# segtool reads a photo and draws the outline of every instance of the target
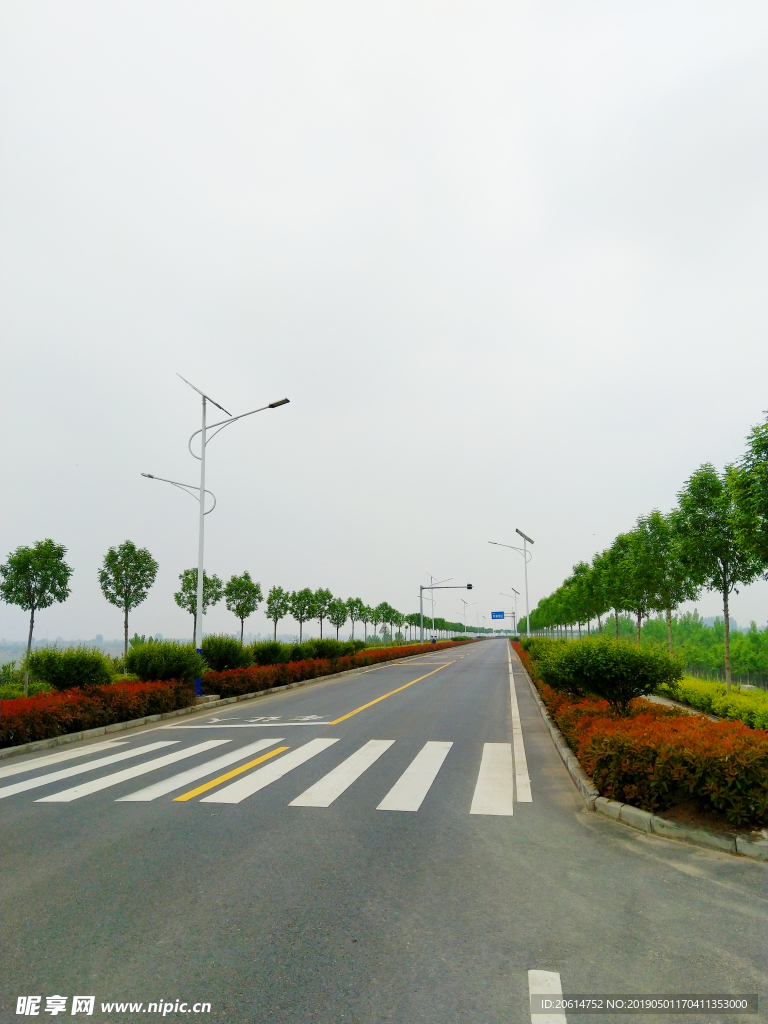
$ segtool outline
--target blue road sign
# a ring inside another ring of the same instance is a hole
[[[504,611],[495,611],[491,613],[492,619],[504,619],[505,615]]]

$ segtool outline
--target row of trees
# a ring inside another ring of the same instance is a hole
[[[638,645],[643,621],[653,613],[666,614],[668,650],[673,650],[672,613],[683,602],[696,599],[702,589],[719,591],[723,604],[725,678],[728,689],[732,680],[728,609],[731,593],[761,577],[768,577],[768,422],[753,428],[748,438],[746,451],[741,461],[718,472],[712,464],[704,464],[691,476],[679,493],[677,506],[666,515],[657,510],[639,518],[634,529],[619,535],[610,547],[594,556],[591,563],[579,562],[562,585],[531,612],[531,631],[536,631],[587,626],[588,632],[594,619],[602,633],[604,617],[613,610],[617,637],[621,613],[630,613],[635,620]]]
[[[292,592],[273,585],[266,598],[266,615],[273,623],[276,638],[278,622],[289,615],[299,623],[299,638],[301,643],[305,623],[318,619],[322,638],[325,621],[335,628],[337,640],[341,626],[350,620],[353,640],[356,622],[363,623],[367,642],[369,625],[393,635],[405,625],[415,628],[420,620],[418,614],[404,615],[385,601],[372,608],[359,598],[341,599],[324,588],[313,591],[307,588]],[[67,600],[73,569],[65,562],[66,548],[50,539],[17,548],[0,568],[0,595],[4,601],[19,606],[30,613],[27,653],[31,648],[36,611]],[[99,573],[99,582],[104,597],[123,612],[124,650],[128,650],[129,614],[145,601],[157,575],[159,565],[147,548],[140,548],[128,540],[108,550]],[[232,576],[225,584],[217,575],[203,572],[203,613],[224,599],[227,609],[240,621],[240,638],[242,642],[245,620],[258,609],[263,600],[261,585],[246,572]],[[180,573],[180,589],[173,595],[177,604],[193,616],[193,631],[197,625],[197,571],[196,567]],[[439,619],[434,621],[437,629],[448,631],[463,631],[462,625]]]

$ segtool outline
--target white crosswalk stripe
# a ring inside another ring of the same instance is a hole
[[[474,814],[511,816],[513,812],[513,777],[511,744],[495,743],[485,743],[470,813]]]
[[[145,774],[181,760],[229,742],[225,740],[208,740],[195,746],[177,751],[106,776],[80,784],[69,789],[38,799],[38,803],[70,802],[118,784],[140,775]]]
[[[370,740],[334,769],[290,803],[289,806],[327,807],[362,775],[395,741],[391,740]]]
[[[236,804],[276,781],[292,770],[339,741],[337,737],[333,739],[314,739],[295,750],[243,777],[208,796],[202,798],[200,802]]]
[[[225,745],[227,750],[177,773],[116,798],[115,802],[147,803],[210,779],[203,787],[204,797],[199,789],[184,798],[198,802],[239,804],[340,741],[336,738],[316,738],[294,749],[282,746],[265,755],[255,763],[250,760],[255,753],[277,747],[284,739],[270,735],[231,749],[231,739],[209,739],[192,746],[177,747],[178,740],[164,740],[116,751],[101,757],[17,781],[0,788],[0,799],[92,772],[92,778],[39,798],[34,803],[69,803]],[[484,743],[469,812],[474,815],[512,816],[515,801],[530,803],[530,787],[523,786],[528,777],[524,749],[511,743]],[[375,809],[393,812],[419,812],[453,747],[453,741],[427,741],[404,769]],[[366,742],[288,803],[290,807],[328,808],[395,745],[395,740],[372,739]],[[46,767],[51,761],[41,758],[29,763],[29,772]],[[172,745],[178,749],[147,760],[143,756]],[[105,749],[103,743],[80,751],[81,756]],[[110,766],[132,758],[136,763],[113,771]],[[467,807],[462,798],[456,808]]]
[[[110,740],[98,742],[82,748],[70,749],[20,762],[16,762],[0,767],[0,778],[4,778],[34,770],[53,764],[84,757],[99,751],[107,749],[113,750],[117,747],[125,744],[127,740]]]
[[[229,751],[213,760],[200,765],[167,779],[160,781],[126,796],[121,797],[115,802],[142,802],[151,801],[214,773],[225,767],[245,759],[248,755],[281,742],[282,738],[271,736]]]
[[[378,806],[377,810],[404,811],[418,811],[452,746],[452,742],[442,742],[428,741]]]
[[[81,774],[130,758],[136,757],[167,746],[176,745],[179,741],[157,741],[144,746],[128,749],[90,762],[22,781],[0,788],[0,799],[4,798]]]

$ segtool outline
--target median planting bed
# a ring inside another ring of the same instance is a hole
[[[536,661],[515,642],[514,646],[551,716],[602,796],[655,813],[693,802],[704,814],[714,814],[730,827],[759,827],[768,823],[768,733],[736,721],[713,721],[676,709],[655,704],[639,697],[630,701],[623,715],[613,709],[607,700],[557,690],[542,681]]]
[[[222,697],[238,696],[245,693],[254,693],[267,689],[373,665],[425,653],[457,647],[457,643],[448,641],[442,643],[381,649],[365,649],[353,655],[329,659],[321,658],[268,665],[254,665],[217,672],[208,671],[202,679],[205,692],[216,693]]]
[[[0,701],[0,747],[9,747],[166,713],[194,706],[195,698],[193,680],[164,680],[132,681],[119,680],[105,686],[93,686]],[[205,672],[203,682],[204,692],[217,694],[223,698],[261,692],[272,688],[430,652],[453,648],[468,642],[446,642],[436,644],[404,646],[386,649],[364,649],[355,654],[331,658],[322,658]],[[151,658],[145,657],[147,670],[165,664],[169,671],[172,658],[174,666],[180,657],[178,650],[161,651],[161,643],[155,643]],[[182,667],[188,672],[203,662],[192,652]],[[142,667],[137,656],[135,668]]]

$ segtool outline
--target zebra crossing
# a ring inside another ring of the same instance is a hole
[[[106,741],[75,751],[59,752],[7,767],[0,773],[0,800],[51,786],[54,791],[31,798],[38,804],[68,804],[125,784],[183,761],[202,758],[198,763],[127,793],[116,796],[114,803],[147,803],[165,798],[183,803],[241,804],[341,742],[338,737],[315,738],[294,747],[291,739],[286,746],[283,737],[267,736],[239,746],[231,738],[211,739],[181,747],[182,740],[160,740],[133,746],[123,739]],[[521,733],[519,743],[514,742],[477,744],[479,756],[469,814],[488,816],[512,816],[515,802],[531,802],[531,791]],[[398,750],[394,739],[369,739],[286,803],[291,808],[328,808],[360,779]],[[451,741],[430,740],[423,744],[375,807],[383,812],[419,812],[456,745]],[[29,777],[2,784],[3,777],[29,774]],[[56,787],[72,779],[75,784]],[[70,760],[79,762],[59,767]]]

